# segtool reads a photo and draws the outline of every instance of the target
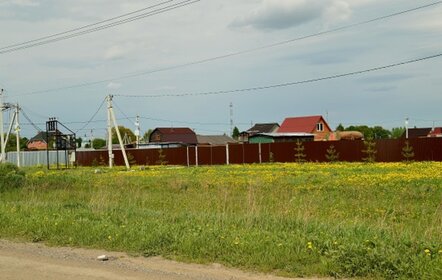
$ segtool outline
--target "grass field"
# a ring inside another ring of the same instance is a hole
[[[16,184],[0,181],[0,238],[26,240],[56,245],[97,248],[124,251],[138,255],[151,256],[159,255],[182,261],[207,263],[216,262],[230,266],[288,276],[321,276],[402,279],[442,279],[442,163],[384,164],[320,164],[308,163],[304,164],[277,164],[189,168],[169,167],[155,167],[129,172],[101,168],[101,172],[95,174],[94,169],[83,168],[65,171],[49,171],[37,168],[25,170],[25,177],[19,174],[7,177]]]

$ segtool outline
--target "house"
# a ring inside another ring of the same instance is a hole
[[[249,137],[262,133],[275,133],[279,128],[280,127],[278,123],[259,123],[261,124],[256,124],[252,127],[246,131],[240,133],[239,140],[241,142],[247,142],[249,141]]]
[[[167,143],[170,144],[193,145],[198,145],[197,137],[194,131],[189,128],[155,128],[152,132],[149,138],[149,143],[154,143],[163,144]]]
[[[238,143],[237,142],[237,141],[230,137],[226,135],[197,135],[197,139],[199,147],[200,146],[224,146],[228,144]]]
[[[306,141],[314,141],[315,134],[305,133],[259,133],[261,134],[256,134],[250,137],[249,138],[249,143],[255,144],[260,143],[262,144],[267,143],[276,143],[287,142]]]
[[[332,131],[329,126],[325,120],[322,116],[309,116],[305,117],[296,117],[286,118],[280,127],[277,132],[280,133],[305,133],[314,134],[314,141],[320,141],[329,140],[332,133]]]
[[[47,137],[46,132],[39,131],[37,135],[30,139],[27,144],[27,149],[30,150],[46,150],[47,148]]]
[[[408,139],[422,138],[433,137],[442,137],[442,129],[441,127],[431,128],[418,128],[414,127],[416,128],[409,128],[408,130]],[[405,139],[406,138],[406,134],[407,132],[404,132],[401,138]]]

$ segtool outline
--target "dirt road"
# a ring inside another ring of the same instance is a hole
[[[0,279],[5,280],[53,280],[57,279],[68,280],[88,279],[95,280],[101,279],[112,280],[122,279],[133,280],[141,279],[146,280],[207,280],[223,280],[228,279],[237,280],[281,280],[287,278],[248,273],[214,264],[206,266],[204,265],[186,264],[165,260],[161,258],[153,258],[131,257],[123,253],[92,250],[65,248],[51,248],[40,244],[16,243],[0,240]],[[110,257],[108,261],[98,261],[96,257],[104,254]]]

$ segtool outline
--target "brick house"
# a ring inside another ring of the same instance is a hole
[[[322,141],[331,140],[334,136],[332,131],[329,126],[325,120],[322,116],[307,116],[305,117],[296,117],[286,118],[279,128],[277,132],[280,133],[307,133],[314,134],[314,141]]]

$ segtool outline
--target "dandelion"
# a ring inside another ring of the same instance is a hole
[[[442,254],[442,249],[441,249],[437,252],[440,254]]]
[[[307,244],[307,248],[310,250],[314,249],[313,248],[313,243],[312,242],[308,242]]]
[[[112,236],[110,234],[108,237],[109,240],[112,240]]]
[[[425,249],[424,251],[427,256],[431,255],[431,251],[429,249]]]

